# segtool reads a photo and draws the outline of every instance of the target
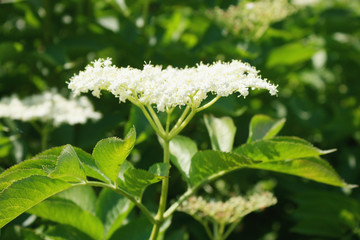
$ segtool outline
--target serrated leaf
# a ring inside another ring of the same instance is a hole
[[[121,169],[120,174],[118,180],[118,187],[123,190],[130,194],[134,197],[138,199],[140,199],[142,195],[142,194],[146,187],[157,182],[161,181],[164,177],[157,175],[145,170],[139,169],[135,169],[131,164],[126,161],[126,163],[122,165],[126,170]]]
[[[206,151],[200,151],[196,153],[192,159],[190,169],[190,175],[189,182],[191,186],[195,186],[200,185],[207,181],[223,175],[229,172],[255,163],[252,160],[244,156],[238,154],[228,153],[217,151],[208,150]]]
[[[155,163],[149,168],[149,172],[159,176],[164,176],[162,177],[168,176],[171,165],[168,163]]]
[[[102,222],[104,226],[104,239],[108,239],[123,223],[126,218],[133,208],[134,204],[130,200],[123,196],[111,190],[107,189],[103,189],[100,194],[96,205],[96,214]]]
[[[228,117],[217,118],[211,115],[205,115],[204,118],[205,124],[209,134],[211,142],[212,148],[213,150],[217,150],[226,152],[230,152],[232,150],[236,131],[236,128],[234,124],[232,118]]]
[[[94,239],[102,239],[104,230],[101,221],[95,216],[91,213],[84,210],[73,202],[69,200],[56,197],[54,197],[40,203],[27,211],[30,213],[39,216],[45,219],[49,220],[63,224],[69,225],[85,233]]]
[[[95,162],[95,160],[92,156],[92,155],[86,152],[79,148],[74,147],[75,150],[84,168],[85,172],[88,177],[91,177],[105,182],[109,181],[107,179],[101,171],[100,171]]]
[[[328,162],[318,157],[310,157],[304,158],[291,160],[287,161],[277,161],[265,162],[248,166],[251,168],[274,171],[297,176],[309,179],[319,182],[335,186],[345,187],[346,184],[331,166]]]
[[[57,162],[57,164],[54,171],[50,173],[49,177],[61,179],[65,181],[72,182],[79,182],[86,181],[86,175],[80,160],[77,155],[75,151],[71,145],[66,145],[59,156]]]
[[[182,136],[179,135],[170,141],[169,149],[170,147],[171,161],[177,168],[186,180],[187,179],[189,178],[189,173],[191,164],[191,160],[194,155],[198,150],[197,146],[195,142],[189,138]]]
[[[327,153],[330,151],[323,151],[313,146],[309,143],[304,140],[294,137],[278,137],[280,138],[275,138],[263,140],[260,140],[242,145],[234,150],[235,153],[241,154],[246,156],[254,160],[259,161],[271,161],[288,160],[300,158],[310,157],[322,155]]]
[[[102,172],[108,177],[111,182],[115,183],[118,177],[120,170],[121,166],[127,157],[130,153],[135,143],[136,137],[135,129],[133,127],[127,135],[124,140],[113,137],[101,140],[96,145],[93,151],[93,156],[95,160],[96,164],[100,170]]]
[[[277,134],[282,128],[283,127],[286,120],[285,118],[278,120],[273,119],[265,115],[256,115],[251,119],[250,123],[249,132],[249,136],[247,142],[249,143],[257,140],[264,139],[268,139],[272,138],[277,135]]]
[[[13,183],[3,190],[0,194],[0,228],[21,214],[42,201],[51,196],[57,193],[65,190],[71,187],[72,185],[66,182],[60,180],[54,179],[49,178],[45,176],[40,176],[34,175],[29,177],[21,179]]]

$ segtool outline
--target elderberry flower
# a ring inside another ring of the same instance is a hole
[[[73,76],[70,80],[68,86],[76,95],[86,92],[91,91],[94,96],[99,97],[102,90],[108,91],[117,97],[122,103],[128,100],[134,103],[139,103],[150,106],[155,105],[158,111],[165,111],[174,107],[187,105],[193,107],[199,107],[202,101],[206,99],[209,93],[224,97],[236,92],[245,97],[249,94],[249,89],[266,89],[274,96],[277,92],[277,87],[260,77],[257,70],[246,63],[236,60],[229,62],[216,62],[212,64],[205,64],[201,63],[194,67],[187,67],[182,69],[169,66],[165,68],[149,64],[145,64],[142,70],[129,67],[121,68],[111,65],[111,59],[100,59],[93,62],[77,75]]]
[[[30,96],[20,100],[16,94],[9,97],[5,97],[0,100],[0,117],[5,117],[23,121],[33,121],[35,120],[45,122],[51,122],[55,127],[65,123],[72,125],[80,123],[84,123],[89,119],[98,120],[102,115],[98,112],[94,111],[93,107],[89,100],[85,97],[67,99],[58,93],[56,89],[52,89],[51,91],[42,92],[42,93]]]
[[[233,223],[238,221],[248,214],[255,211],[260,210],[273,205],[277,203],[277,200],[271,192],[262,192],[260,193],[255,193],[249,196],[245,197],[240,196],[232,197],[225,202],[221,201],[207,201],[201,197],[191,197],[180,206],[179,210],[187,213],[197,219],[201,221],[208,220],[214,221],[220,224],[228,224]]]

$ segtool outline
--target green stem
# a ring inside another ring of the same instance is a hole
[[[217,96],[210,101],[204,105],[198,108],[197,107],[197,112],[199,112],[209,107],[215,103],[215,102],[221,98],[221,96]]]
[[[241,220],[240,218],[240,220],[233,222],[230,226],[226,231],[224,235],[223,234],[223,239],[225,240],[231,233],[239,223]]]
[[[157,115],[154,110],[151,106],[152,105],[148,105],[146,106],[152,117],[152,118],[154,121],[156,125],[161,132],[165,132],[165,131]]]
[[[198,111],[197,110],[196,108],[192,108],[190,113],[180,125],[176,126],[174,126],[172,130],[171,130],[169,135],[170,139],[171,139],[178,135],[183,129],[190,121]]]
[[[165,219],[164,216],[167,200],[169,181],[169,173],[162,181],[162,186],[159,207],[157,214],[155,218],[156,222],[153,227],[152,232],[150,238],[150,240],[156,240],[159,233],[160,228]],[[164,153],[164,157],[163,162],[165,163],[169,163],[170,161],[169,140],[165,139],[164,138],[163,148]]]

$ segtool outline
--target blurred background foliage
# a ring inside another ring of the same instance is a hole
[[[36,0],[21,1],[11,0],[0,0],[0,97],[15,93],[23,97],[56,87],[66,96],[70,94],[66,83],[71,76],[81,70],[93,59],[111,57],[117,66],[131,66],[141,68],[144,62],[180,67],[191,66],[201,61],[208,63],[218,60],[242,59],[257,67],[262,75],[278,85],[279,94],[276,98],[254,91],[245,99],[234,96],[222,99],[206,112],[218,117],[231,115],[238,129],[235,145],[243,144],[247,137],[249,120],[254,114],[261,113],[276,118],[287,118],[287,123],[281,135],[299,136],[312,142],[321,149],[338,148],[337,152],[325,157],[348,183],[360,183],[360,80],[360,1],[354,0],[260,0],[256,1],[230,0],[170,0],[166,1],[154,0],[70,0],[66,1]],[[202,191],[206,194],[228,196],[236,192],[244,193],[260,180],[272,181],[279,204],[260,213],[248,216],[229,239],[360,239],[360,190],[347,191],[280,174],[250,170],[241,170],[225,177],[225,182],[219,181],[206,186]],[[118,99],[104,92],[100,100],[89,96],[96,109],[104,114],[100,121],[74,126],[63,125],[51,133],[49,145],[56,146],[68,143],[89,150],[102,138],[115,135],[121,137],[134,123],[137,129],[138,143],[131,156],[131,161],[139,167],[147,168],[162,156],[159,144],[152,140],[155,136],[138,110],[129,104],[118,104]],[[0,171],[35,154],[40,151],[40,136],[29,124],[0,118]],[[183,213],[176,213],[165,239],[206,239],[205,232],[199,224]],[[182,134],[195,139],[200,149],[207,149],[211,147],[202,115],[199,114]],[[3,229],[1,239],[12,234],[12,239],[22,239],[34,230],[54,223],[38,220],[29,225],[16,221]],[[171,184],[179,187],[170,189],[170,197],[174,198],[186,189],[180,175],[172,168]],[[148,205],[156,204],[158,185],[148,190],[144,199]],[[17,224],[28,227],[19,231]]]

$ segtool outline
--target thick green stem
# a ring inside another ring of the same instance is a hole
[[[150,240],[156,240],[161,226],[164,221],[164,214],[166,206],[167,200],[168,191],[169,183],[169,173],[162,181],[161,198],[160,196],[159,208],[157,214],[155,218],[156,222],[153,227],[153,229],[151,235]],[[169,140],[164,139],[163,149],[164,153],[163,163],[169,163],[170,161]]]

